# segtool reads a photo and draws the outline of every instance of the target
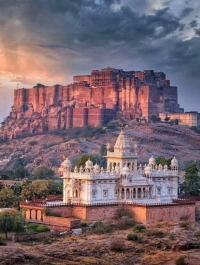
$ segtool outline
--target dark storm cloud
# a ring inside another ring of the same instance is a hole
[[[195,8],[188,7],[184,8],[181,12],[181,13],[180,17],[183,18],[184,18],[190,15],[190,14],[194,9]]]
[[[195,28],[195,33],[200,36],[200,28],[196,29]]]
[[[18,66],[19,56],[16,56],[20,47],[28,51],[39,62],[36,68],[41,71],[40,67],[43,66],[46,72],[52,73],[67,72],[72,75],[79,73],[89,73],[93,68],[98,69],[102,67],[109,66],[120,68],[144,69],[148,67],[152,69],[165,71],[167,74],[184,72],[184,78],[198,80],[199,76],[198,70],[200,63],[199,53],[200,39],[200,29],[197,29],[198,23],[197,19],[192,20],[191,15],[194,10],[191,2],[189,7],[184,3],[176,14],[180,14],[179,17],[174,14],[172,6],[173,1],[168,1],[162,4],[151,6],[152,1],[146,0],[61,0],[0,0],[0,40],[8,50],[6,54],[13,58],[14,63]],[[196,36],[187,40],[179,38],[189,26],[195,29]],[[23,76],[13,80],[25,80],[27,76]],[[30,60],[30,69],[36,64]],[[26,80],[27,83],[31,80]]]
[[[198,21],[197,20],[193,20],[188,24],[193,28],[197,27],[198,23]]]

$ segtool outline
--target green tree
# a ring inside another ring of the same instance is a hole
[[[19,196],[20,196],[22,189],[22,185],[18,184],[15,183],[15,184],[11,186],[11,188],[13,191],[14,195],[18,197]]]
[[[102,156],[102,157],[107,155],[107,148],[105,144],[102,144],[100,148],[99,155]]]
[[[39,167],[34,171],[33,175],[33,179],[38,179],[42,180],[47,179],[45,180],[49,179],[52,179],[55,175],[54,171],[51,169],[45,166],[41,166]]]
[[[16,196],[14,194],[13,190],[10,188],[6,186],[7,187],[2,188],[0,191],[0,207],[5,208],[13,207],[17,200]]]
[[[168,159],[162,156],[158,156],[155,160],[156,160],[156,164],[159,165],[160,163],[163,167],[165,164],[169,167],[170,167],[172,158]]]
[[[200,194],[200,178],[198,175],[198,169],[196,163],[191,163],[187,165],[185,169],[185,173],[184,177],[185,181],[181,186],[181,192],[182,192],[187,195],[195,196],[199,196]]]
[[[16,168],[15,172],[14,170],[14,175],[16,179],[22,179],[29,176],[29,174],[28,170],[21,166],[21,167]]]
[[[57,183],[52,180],[34,180],[33,182],[23,186],[21,194],[20,199],[24,201],[27,200],[31,201],[34,199],[44,199],[49,195],[55,195],[62,194],[62,185],[61,187],[60,183]]]
[[[14,179],[14,172],[10,170],[2,170],[1,172],[0,170],[0,175],[1,179],[7,180]]]
[[[96,162],[96,161],[93,155],[83,154],[77,162],[76,165],[79,169],[81,166],[85,167],[85,164],[88,159],[90,159],[93,163],[94,165]]]
[[[8,239],[7,233],[10,232],[23,232],[24,230],[25,221],[21,214],[21,212],[14,210],[7,210],[0,213],[0,231],[5,233],[6,240],[7,239]]]

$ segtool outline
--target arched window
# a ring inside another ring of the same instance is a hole
[[[77,198],[78,196],[78,190],[74,190],[73,195],[73,197]]]

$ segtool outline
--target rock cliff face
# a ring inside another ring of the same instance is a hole
[[[170,86],[170,81],[165,79],[165,74],[161,72],[158,73],[151,70],[142,72],[136,71],[126,71],[111,68],[107,68],[100,71],[94,70],[91,75],[81,76],[74,76],[74,82],[68,86],[56,85],[51,87],[39,86],[29,89],[18,89],[14,91],[14,105],[9,116],[7,117],[0,130],[0,138],[14,138],[18,135],[42,132],[88,125],[97,126],[103,125],[115,117],[118,110],[127,118],[132,119],[143,116],[148,120],[150,116],[156,115],[160,112],[177,112],[179,108],[177,101],[177,88]]]

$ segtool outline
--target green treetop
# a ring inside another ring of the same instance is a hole
[[[198,175],[198,169],[196,163],[191,163],[187,165],[185,169],[185,176],[184,174],[185,181],[181,186],[181,190],[184,194],[194,196],[199,196],[200,194],[200,178]]]
[[[0,212],[0,231],[5,233],[6,240],[8,238],[7,235],[8,232],[22,232],[24,231],[24,227],[25,223],[24,219],[21,214],[21,212],[14,210],[7,210]]]

